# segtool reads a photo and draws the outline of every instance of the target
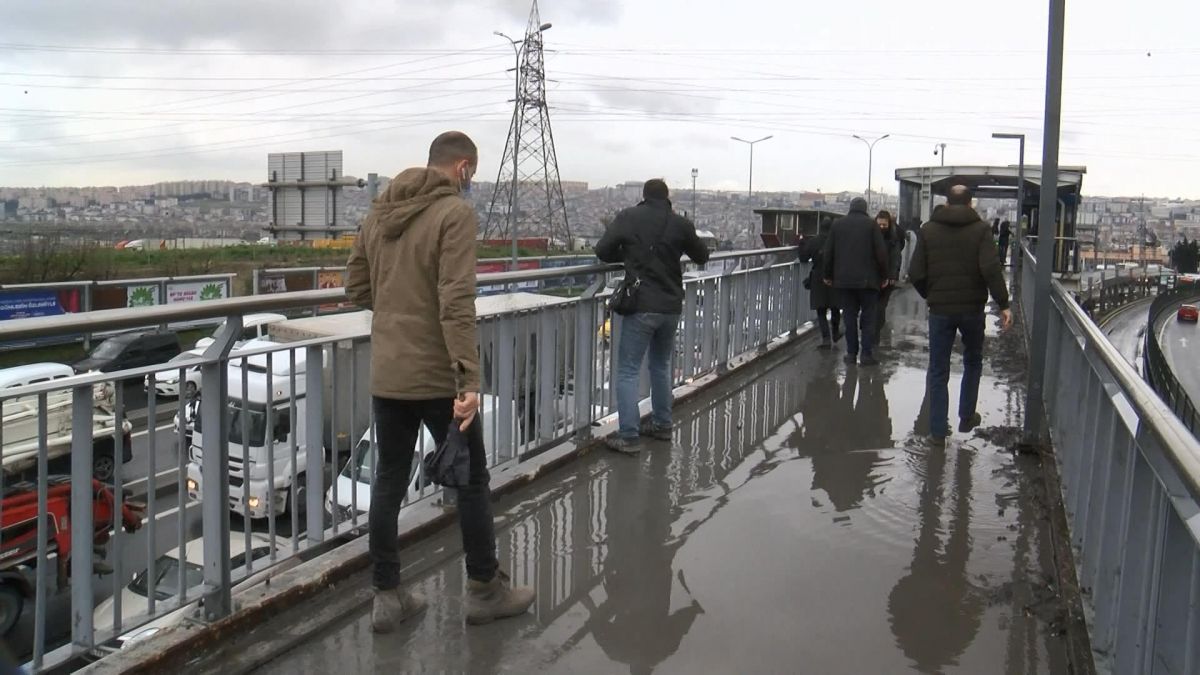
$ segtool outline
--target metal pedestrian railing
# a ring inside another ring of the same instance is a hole
[[[370,367],[369,313],[353,313],[295,319],[270,325],[270,340],[242,341],[242,316],[345,302],[340,288],[0,322],[0,342],[104,331],[142,330],[185,321],[223,320],[207,347],[174,361],[102,373],[90,373],[2,390],[1,462],[0,615],[9,648],[35,672],[132,644],[184,618],[213,622],[232,612],[231,591],[322,551],[367,524],[375,438],[368,386]],[[522,293],[480,298],[477,304],[483,386],[483,422],[492,467],[526,459],[570,437],[588,437],[594,424],[615,413],[614,359],[620,338],[620,317],[611,317],[604,304],[620,265],[593,265],[479,275],[480,286],[590,276],[594,283],[578,298]],[[672,373],[677,385],[726,368],[734,359],[791,336],[812,317],[802,280],[808,271],[789,248],[715,254],[709,269],[689,275]],[[414,474],[409,491],[409,503],[440,494]],[[426,434],[417,448],[422,455],[433,446]]]
[[[1200,516],[1200,443],[1108,340],[1061,286],[1055,282],[1051,294],[1046,372],[1042,373],[1047,421],[1061,475],[1062,493],[1091,642],[1099,669],[1117,673],[1191,673],[1200,670]],[[1027,251],[1022,282],[1022,299],[1025,311],[1032,307],[1036,262]]]

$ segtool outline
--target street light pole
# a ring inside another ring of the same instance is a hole
[[[853,137],[863,142],[868,146],[868,175],[867,194],[868,210],[871,206],[873,169],[873,148],[876,143],[890,137],[889,133],[870,141],[858,135],[853,135]]]
[[[937,157],[940,153],[941,162],[941,166],[945,167],[945,152],[947,145],[946,143],[940,143],[935,145],[933,153]]]
[[[691,170],[692,184],[692,219],[694,223],[698,220],[697,209],[697,204],[696,183],[699,171],[696,167]]]
[[[1057,230],[1057,196],[1062,87],[1065,0],[1050,0],[1045,98],[1043,153],[1041,170],[1037,249],[1032,332],[1024,430],[1024,441],[1029,444],[1037,443],[1046,436],[1046,427],[1043,391],[1047,360],[1052,277]]]
[[[738,137],[731,137],[731,139],[749,145],[750,149],[749,181],[748,184],[748,200],[751,210],[751,227],[749,233],[752,242],[753,240],[753,204],[752,200],[753,194],[753,178],[754,156],[754,146],[759,143],[773,138],[773,134],[753,141],[749,141]]]

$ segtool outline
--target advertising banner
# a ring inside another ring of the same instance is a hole
[[[188,282],[168,282],[167,287],[167,304],[172,304],[192,302],[225,298],[229,296],[228,289],[228,282],[224,280],[214,280],[210,281]]]
[[[131,285],[126,288],[127,303],[126,306],[130,308],[152,306],[160,304],[159,291],[159,284],[148,284],[146,285]]]
[[[543,289],[560,288],[576,288],[589,286],[595,275],[582,274],[578,275],[553,279],[546,279],[541,282]],[[598,261],[592,257],[570,257],[566,258],[545,259],[541,261],[541,268],[553,268],[568,267],[594,264]]]
[[[282,274],[275,274],[265,275],[259,275],[259,287],[256,291],[260,294],[280,293],[288,291],[287,278]]]
[[[482,262],[477,264],[476,271],[477,275],[491,273],[497,273],[507,271],[507,263],[501,262]],[[479,296],[503,293],[507,291],[506,285],[494,285],[492,286],[478,286],[477,292]]]
[[[317,285],[319,289],[335,289],[344,287],[344,272],[339,270],[331,271],[319,271],[317,275]],[[334,312],[343,310],[352,306],[349,302],[323,305],[319,307],[319,312]]]
[[[59,299],[59,294],[51,290],[45,291],[0,291],[0,320],[5,320],[60,315],[65,313]]]

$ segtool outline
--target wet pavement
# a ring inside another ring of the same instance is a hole
[[[958,434],[944,451],[930,450],[921,436],[929,417],[923,398],[927,340],[923,304],[908,290],[893,299],[879,368],[846,368],[839,352],[819,352],[807,341],[677,409],[675,441],[648,445],[636,459],[597,450],[497,505],[500,558],[516,582],[537,586],[539,598],[529,615],[481,627],[465,627],[461,597],[465,582],[457,533],[451,529],[405,552],[406,574],[431,600],[429,611],[392,636],[372,634],[365,573],[329,593],[357,593],[363,600],[354,611],[256,673],[495,672],[520,673],[1063,673],[1069,670],[1058,624],[1063,611],[1054,591],[1052,549],[1039,459],[1012,453],[1007,446],[1018,437],[1024,377],[1016,332],[998,338],[992,318],[980,407],[985,425],[972,436]]]

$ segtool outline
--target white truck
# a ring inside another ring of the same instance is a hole
[[[227,387],[230,509],[252,519],[267,518],[272,511],[268,500],[274,500],[274,514],[281,515],[291,512],[293,475],[296,479],[296,497],[299,505],[305,505],[308,464],[308,416],[316,411],[308,410],[307,375],[309,367],[323,367],[322,409],[324,436],[321,442],[323,462],[328,464],[330,453],[348,453],[357,437],[369,425],[369,345],[361,343],[354,347],[350,340],[323,347],[322,364],[309,363],[306,349],[290,350],[282,347],[271,355],[270,392],[268,388],[267,354],[249,356],[244,369],[240,358],[229,361]],[[269,342],[277,344],[370,331],[368,312],[299,318],[271,324]],[[188,496],[197,501],[201,498],[204,424],[199,405],[194,416],[187,477]],[[258,340],[245,344],[246,349],[265,345],[268,341]],[[355,392],[351,393],[351,371],[355,371]],[[334,391],[334,368],[338,373],[337,392]],[[271,429],[267,429],[268,406],[271,411]],[[243,426],[249,438],[243,450]],[[247,399],[243,403],[243,372]],[[293,442],[295,446],[295,464],[293,469]]]
[[[269,517],[268,499],[274,499],[274,514],[281,515],[290,512],[293,474],[292,451],[293,436],[296,448],[297,504],[306,505],[307,435],[308,398],[305,394],[307,369],[312,367],[303,348],[295,351],[295,373],[291,368],[291,351],[283,347],[272,356],[272,396],[267,397],[266,355],[250,356],[246,375],[247,403],[243,405],[241,359],[230,360],[227,395],[228,405],[230,509],[253,519]],[[370,424],[370,342],[353,343],[348,339],[323,348],[324,389],[322,397],[324,422],[323,463],[329,466],[331,452],[339,455],[336,466],[342,467],[340,454],[348,454]],[[288,320],[269,324],[269,341],[282,345],[311,339],[370,334],[371,314],[369,310]],[[477,297],[475,310],[480,317],[511,311],[525,311],[570,302],[567,298],[527,293]],[[198,414],[194,417],[187,482],[189,497],[199,501],[202,485],[203,424]],[[481,344],[481,364],[485,390],[497,385],[490,380],[496,335]],[[514,363],[515,387],[518,403],[524,403],[525,358]],[[249,431],[248,466],[243,466],[242,409],[247,410]],[[536,353],[539,347],[535,333],[518,353]],[[533,420],[533,408],[523,413],[520,427],[529,427]],[[265,427],[268,403],[273,413],[270,434]],[[563,383],[559,381],[550,396],[561,399]],[[564,342],[561,334],[541,338],[545,342]],[[338,371],[337,396],[333,392],[334,370]],[[290,416],[293,397],[297,408],[295,421]],[[273,463],[273,482],[267,465]],[[262,341],[246,343],[248,349]]]
[[[4,399],[2,406],[3,471],[6,483],[35,476],[39,449],[39,400],[36,395]],[[69,460],[72,442],[73,399],[70,378],[58,380],[67,388],[47,393],[45,405],[49,467],[52,473],[69,473]],[[92,414],[93,459],[93,476],[100,481],[110,481],[114,474],[116,460],[115,453],[114,430],[118,423],[114,410],[114,398],[112,386],[98,383],[93,389]],[[126,462],[132,458],[130,437],[131,425],[127,419],[121,419],[119,428],[124,440],[121,461]]]

